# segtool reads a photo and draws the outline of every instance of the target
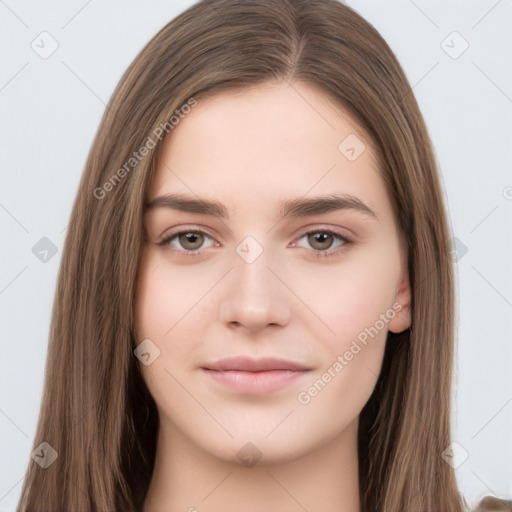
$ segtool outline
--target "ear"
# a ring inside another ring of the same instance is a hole
[[[395,316],[388,324],[389,331],[399,334],[411,327],[411,294],[409,277],[407,267],[407,265],[402,264],[401,269],[401,275],[395,291],[395,298],[393,308],[396,312]]]

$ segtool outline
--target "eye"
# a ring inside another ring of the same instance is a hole
[[[337,255],[345,246],[352,242],[346,236],[328,229],[319,229],[317,230],[308,232],[301,236],[298,240],[305,238],[307,238],[307,242],[314,250],[314,255],[325,257]],[[338,243],[335,248],[331,249],[337,240]],[[297,245],[294,241],[293,246]]]
[[[186,256],[199,256],[202,249],[220,245],[218,242],[214,241],[212,237],[203,231],[196,229],[191,229],[169,234],[158,245],[175,250],[182,253]],[[346,236],[329,229],[318,229],[304,234],[297,240],[307,239],[308,243],[313,249],[313,256],[323,257],[336,256],[344,249],[344,246],[352,242]],[[204,246],[205,240],[211,240],[210,245]],[[292,242],[290,246],[297,246],[297,242]],[[336,248],[330,249],[337,243]]]
[[[208,248],[203,246],[205,239],[211,239],[211,237],[201,230],[188,230],[172,234],[163,239],[158,245],[162,245],[163,246],[168,245],[173,249],[184,251],[189,255],[195,255],[197,250]],[[177,247],[173,244],[174,239],[179,243],[179,247]]]

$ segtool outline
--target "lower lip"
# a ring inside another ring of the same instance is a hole
[[[203,371],[216,381],[239,392],[252,393],[271,393],[282,389],[290,385],[296,380],[310,371],[308,370],[302,371],[282,370],[278,370],[255,372],[231,370],[218,371],[203,368]]]

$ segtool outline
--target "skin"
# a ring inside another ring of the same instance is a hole
[[[221,201],[232,216],[228,219],[162,208],[150,209],[146,216],[147,238],[140,266],[136,310],[136,330],[139,343],[148,337],[161,353],[149,366],[141,365],[144,380],[158,407],[160,421],[155,468],[143,511],[210,511],[355,512],[360,511],[357,450],[357,430],[360,412],[372,393],[380,371],[388,330],[398,333],[410,327],[410,291],[405,254],[371,142],[352,120],[312,86],[299,83],[269,83],[241,91],[217,94],[199,102],[165,140],[147,200],[168,193],[182,193]],[[310,368],[285,388],[272,393],[246,394],[221,385],[200,369],[207,363],[237,354],[257,358],[268,356],[300,362]],[[377,219],[356,210],[340,210],[304,217],[280,219],[278,204],[282,200],[334,193],[355,195],[375,212]],[[308,390],[349,348],[358,335],[389,311],[396,313],[347,364],[307,403],[300,403],[298,394]],[[337,147],[350,134],[355,134],[367,147],[358,158],[351,162]],[[250,264],[235,251],[246,237],[253,236],[263,252]],[[165,245],[158,245],[167,235],[192,229],[203,229],[206,234],[196,240],[176,237]],[[335,237],[320,241],[306,234],[321,228],[334,230],[352,241],[346,244]],[[242,449],[259,462],[251,466],[237,454]],[[314,251],[338,251],[332,258],[316,257]],[[198,255],[187,257],[186,251],[198,250]]]

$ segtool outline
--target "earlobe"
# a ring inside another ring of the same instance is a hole
[[[389,331],[398,334],[410,328],[411,324],[411,293],[409,279],[408,275],[406,274],[402,276],[399,286],[397,286],[393,308],[396,313],[393,319],[391,319],[388,325]]]

